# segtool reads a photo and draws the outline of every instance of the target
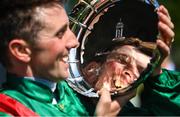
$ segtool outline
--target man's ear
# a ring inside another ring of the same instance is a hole
[[[31,58],[30,56],[31,54],[31,50],[27,43],[28,42],[23,41],[25,40],[19,39],[15,39],[11,41],[10,40],[9,46],[9,50],[12,55],[13,56],[17,59],[23,62],[29,62]]]

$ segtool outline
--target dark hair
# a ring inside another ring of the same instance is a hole
[[[5,66],[9,65],[10,64],[7,56],[8,47],[8,43],[15,38],[19,38],[25,40],[27,43],[32,44],[37,37],[38,32],[44,27],[44,26],[41,20],[40,20],[35,17],[39,14],[38,13],[36,10],[37,7],[50,7],[54,4],[61,4],[61,6],[64,2],[64,0],[1,0],[0,3],[0,62]]]

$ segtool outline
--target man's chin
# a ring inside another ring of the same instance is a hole
[[[62,76],[58,78],[61,80],[64,80],[68,78],[69,77],[69,73],[64,73],[66,74],[60,75]]]
[[[69,74],[64,74],[62,75],[63,74],[56,76],[52,79],[54,82],[58,82],[64,80],[66,80],[69,76]]]

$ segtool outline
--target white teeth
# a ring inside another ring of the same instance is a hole
[[[79,63],[79,60],[69,60],[68,63]]]
[[[68,56],[64,57],[63,56],[62,60],[67,63],[68,61]]]

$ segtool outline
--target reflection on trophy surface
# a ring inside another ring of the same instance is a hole
[[[160,55],[156,47],[156,38],[158,34],[157,24],[158,18],[155,10],[158,6],[158,4],[152,1],[130,0],[107,0],[99,1],[97,0],[93,1],[85,0],[80,2],[75,6],[70,15],[70,25],[72,30],[77,36],[78,40],[80,44],[78,48],[71,50],[69,59],[70,61],[70,78],[67,80],[70,86],[75,90],[83,95],[90,97],[98,97],[97,91],[102,88],[102,86],[108,82],[110,83],[110,87],[111,95],[117,95],[126,93],[128,91],[137,87],[149,77],[158,64],[159,59]]]
[[[114,49],[108,54],[104,63],[102,64],[98,63],[94,61],[89,63],[83,70],[83,73],[88,77],[85,77],[88,83],[97,90],[101,89],[103,85],[104,82],[108,82],[111,84],[111,88],[110,91],[116,91],[114,90],[125,88],[131,84],[139,78],[140,74],[147,66],[150,60],[150,57],[144,54],[137,49],[137,48],[130,45],[122,45],[124,46],[119,46]]]
[[[108,89],[112,92],[126,88],[135,82],[140,76],[140,75],[150,62],[150,60],[152,56],[149,55],[149,56],[142,52],[141,50],[146,50],[144,49],[151,51],[156,47],[154,43],[146,42],[142,42],[140,39],[131,37],[127,38],[123,36],[123,31],[124,25],[120,18],[120,23],[119,21],[116,25],[115,38],[113,38],[111,43],[112,43],[111,51],[96,53],[96,56],[98,56],[101,58],[105,58],[105,60],[101,59],[101,62],[93,61],[89,62],[82,70],[84,75],[85,75],[85,79],[91,86],[95,88],[95,90],[100,90],[103,86],[105,82],[111,83],[110,84],[110,89]]]

